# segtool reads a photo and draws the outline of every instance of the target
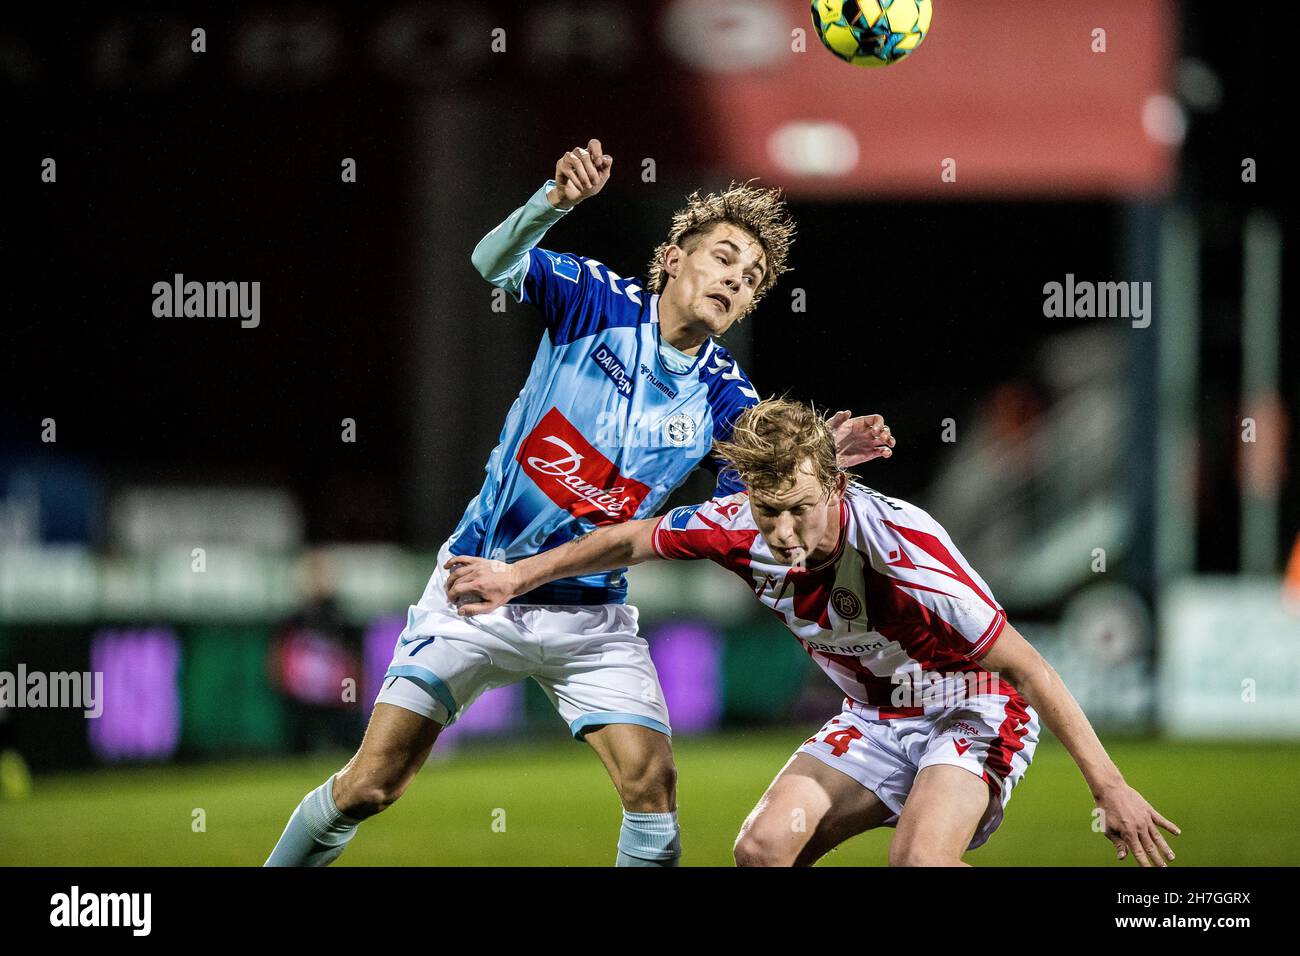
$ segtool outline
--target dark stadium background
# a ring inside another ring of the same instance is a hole
[[[1157,336],[1119,319],[1045,319],[1042,284],[1064,278],[1156,280],[1156,324],[1181,320],[1163,307],[1161,227],[1181,209],[1200,225],[1198,365],[1186,388],[1197,434],[1183,508],[1194,534],[1176,577],[1253,575],[1281,594],[1283,570],[1300,528],[1299,454],[1282,417],[1262,420],[1273,453],[1272,557],[1262,569],[1243,552],[1239,435],[1243,411],[1242,230],[1251,211],[1272,216],[1282,238],[1282,277],[1294,261],[1293,228],[1283,210],[1281,44],[1264,29],[1243,56],[1211,4],[1151,3],[1168,34],[1155,38],[1111,27],[1114,70],[1155,59],[1188,129],[1163,155],[1164,174],[1143,186],[1017,185],[1013,177],[939,184],[891,189],[894,122],[944,123],[969,105],[876,92],[879,79],[834,63],[815,44],[805,55],[841,81],[794,90],[787,103],[745,94],[746,72],[709,76],[674,59],[666,23],[679,4],[380,5],[362,10],[324,0],[276,13],[270,5],[107,5],[89,16],[12,15],[0,29],[0,85],[7,133],[0,174],[6,293],[0,301],[0,505],[35,486],[42,521],[33,539],[0,540],[0,668],[85,669],[90,638],[99,628],[175,628],[185,660],[181,681],[193,690],[207,626],[248,657],[238,674],[265,717],[207,747],[195,728],[221,725],[220,695],[163,762],[255,758],[249,779],[293,751],[320,761],[268,796],[267,838],[301,795],[295,788],[359,740],[368,700],[340,715],[309,706],[274,682],[270,656],[286,621],[233,615],[85,617],[30,612],[16,587],[24,547],[79,547],[96,560],[124,554],[109,517],[114,496],[129,488],[265,488],[288,494],[303,523],[287,562],[309,546],[384,543],[424,568],[482,482],[482,468],[543,331],[536,313],[512,302],[503,316],[468,259],[476,242],[548,178],[560,153],[595,136],[617,160],[610,186],[551,230],[542,245],[598,258],[623,276],[640,275],[686,193],[760,175],[718,148],[729,119],[705,103],[741,103],[744,110],[857,117],[871,133],[865,178],[849,189],[764,175],[759,182],[788,186],[799,233],[788,273],[762,308],[727,338],[762,394],[788,392],[825,408],[884,413],[899,441],[895,458],[857,469],[869,484],[932,509],[1018,621],[1042,622],[1045,644],[1069,656],[1071,610],[1090,585],[1086,547],[1075,579],[1037,588],[1017,579],[1015,559],[1082,501],[1054,495],[1050,466],[1011,490],[969,485],[975,443],[1011,433],[1040,436],[1049,457],[1102,461],[1092,492],[1118,504],[1123,524],[1105,574],[1124,588],[1125,626],[1142,628],[1128,663],[1158,664],[1166,571],[1154,545],[1165,509]],[[743,618],[720,631],[744,651],[725,664],[733,687],[713,730],[772,740],[751,781],[755,794],[836,697],[779,633],[745,645]],[[0,749],[18,752],[36,777],[22,789],[37,821],[43,789],[102,781],[107,795],[149,758],[111,770],[76,714],[12,711],[0,723]],[[985,4],[979,18],[940,1],[933,35],[899,71],[980,74],[980,63],[940,61],[959,19],[968,51],[979,19],[1012,19],[1026,39],[1124,22],[1124,4]],[[243,331],[235,320],[153,318],[151,285],[176,273],[201,281],[261,280],[261,327]],[[494,758],[500,745],[583,766],[599,793],[599,765],[571,744],[530,688],[523,714],[466,742],[453,761]],[[1043,369],[1100,368],[1109,427],[1101,436],[1043,425],[1056,397]],[[1168,728],[1156,691],[1117,705],[1097,686],[1099,724],[1158,753]],[[1293,323],[1279,324],[1276,405],[1294,421],[1300,402],[1300,343]],[[467,53],[481,25],[506,27],[512,52],[494,59]],[[1270,726],[1294,772],[1300,719],[1293,705]],[[364,623],[343,612],[321,626],[356,656]],[[735,680],[772,688],[761,700],[736,703]],[[672,501],[700,500],[711,485],[697,475]],[[980,527],[1007,510],[1020,518],[985,540]],[[778,5],[791,26],[806,26],[806,4]],[[1077,797],[1084,789],[1066,760],[1054,770]],[[189,53],[190,27],[206,28],[208,53]],[[57,185],[39,182],[40,160],[57,158]],[[1254,731],[1201,729],[1206,738],[1254,739]],[[1241,182],[1242,157],[1258,158],[1259,182]],[[341,158],[357,159],[357,183],[340,183]],[[26,813],[18,802],[0,820],[0,837]],[[1027,44],[1025,86],[1044,68]],[[807,313],[788,310],[794,287],[807,290]],[[341,419],[357,421],[357,442],[339,441]],[[1300,680],[1292,642],[1280,671]],[[57,443],[40,441],[44,418],[57,421]],[[423,578],[418,581],[389,612],[416,601]],[[655,159],[655,182],[642,181],[642,158]],[[1218,861],[1240,862],[1228,841]],[[738,824],[748,806],[725,807]],[[958,441],[941,437],[951,417]]]

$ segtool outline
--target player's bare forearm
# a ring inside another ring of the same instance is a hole
[[[1121,860],[1131,852],[1141,866],[1163,866],[1175,856],[1158,827],[1176,835],[1181,832],[1176,824],[1162,816],[1144,797],[1128,784],[1105,750],[1086,716],[1055,670],[1011,625],[1007,624],[1004,631],[980,662],[985,668],[1002,674],[1040,715],[1045,725],[1060,739],[1087,781],[1100,815],[1101,830],[1114,846]]]
[[[1095,798],[1100,797],[1106,789],[1124,784],[1121,772],[1105,750],[1093,727],[1055,669],[1040,657],[1040,666],[1030,673],[1012,681],[1013,685],[1038,713],[1044,724],[1061,742],[1079,768]]]
[[[979,661],[986,669],[1000,673],[1038,713],[1044,724],[1063,744],[1084,776],[1095,799],[1108,788],[1124,783],[1122,775],[1105,750],[1088,719],[1054,668],[1008,623],[990,651]]]
[[[477,557],[459,556],[451,558],[445,566],[451,572],[446,585],[448,598],[465,617],[492,611],[511,599],[557,579],[623,568],[656,557],[652,543],[655,519],[622,523],[602,528],[543,553],[511,564]]]
[[[656,519],[647,519],[603,527],[541,554],[517,562],[514,566],[519,569],[521,593],[561,578],[592,574],[631,566],[656,557],[651,541]]]

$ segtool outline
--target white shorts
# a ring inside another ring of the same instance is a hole
[[[377,702],[389,703],[419,713],[444,725],[451,723],[485,691],[531,677],[542,687],[576,739],[591,727],[617,723],[639,724],[670,735],[668,711],[646,641],[638,635],[638,609],[626,604],[571,606],[507,604],[487,614],[461,618],[446,597],[445,584],[449,573],[443,566],[452,557],[445,542],[439,553],[436,568],[419,603],[409,608],[407,625],[400,634]]]
[[[871,720],[862,716],[864,708],[846,697],[844,711],[797,749],[844,773],[872,792],[894,813],[883,825],[895,826],[917,774],[927,767],[945,763],[965,768],[986,781],[992,794],[999,798],[981,820],[967,849],[981,847],[1002,822],[1005,806],[1032,759],[1039,736],[1039,720],[1033,708],[1008,705],[1006,696],[980,695],[921,716]]]

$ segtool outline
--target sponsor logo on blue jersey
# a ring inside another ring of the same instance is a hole
[[[618,394],[625,398],[630,398],[633,387],[633,381],[626,368],[617,355],[608,348],[605,343],[600,342],[590,354],[590,357],[614,383],[617,388]]]
[[[682,531],[686,529],[690,519],[696,512],[701,505],[697,505],[685,506],[677,508],[670,512],[667,519],[668,529],[676,531]]]

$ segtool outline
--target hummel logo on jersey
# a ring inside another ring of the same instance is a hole
[[[648,485],[622,475],[614,464],[586,440],[559,410],[552,407],[521,444],[516,459],[535,484],[555,503],[577,517],[584,518],[597,525],[621,522],[633,517],[650,490]]]
[[[616,354],[611,351],[602,341],[596,347],[589,356],[615,384],[619,395],[625,398],[630,398],[633,388],[633,381],[626,368]]]
[[[679,392],[665,383],[655,375],[645,363],[641,363],[639,367],[641,374],[649,380],[652,385],[670,399],[675,399]]]

